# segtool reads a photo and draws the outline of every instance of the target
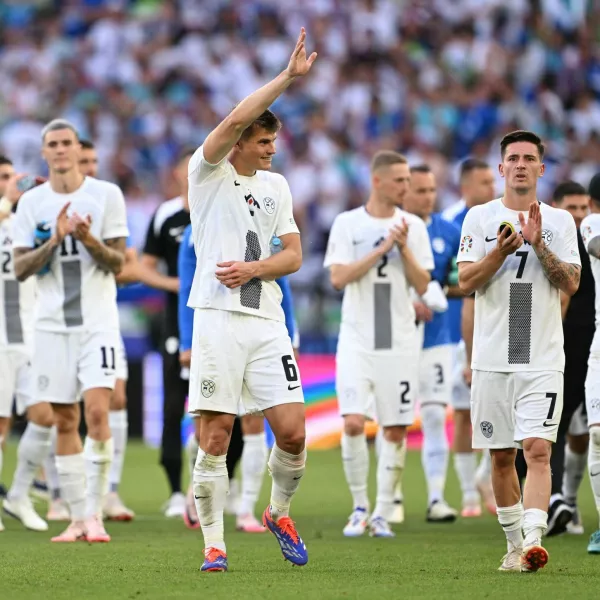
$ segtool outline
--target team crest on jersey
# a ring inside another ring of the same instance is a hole
[[[596,398],[593,398],[590,402],[590,408],[593,412],[594,411],[600,410],[600,399]]]
[[[432,247],[434,251],[438,254],[442,254],[445,250],[445,246],[446,246],[444,239],[439,237],[437,237],[432,240]]]
[[[263,202],[266,211],[270,216],[274,213],[276,205],[274,199],[269,197],[264,197]]]
[[[40,375],[38,378],[38,390],[42,392],[44,391],[48,388],[49,384],[49,379],[48,377],[44,375]]]
[[[553,232],[548,229],[544,229],[542,232],[542,239],[544,242],[547,247],[552,241],[553,239]]]
[[[588,225],[587,225],[582,228],[582,237],[585,245],[586,243],[586,246],[588,242],[591,238],[592,234],[592,230],[590,226]]]
[[[260,210],[261,209],[260,205],[257,200],[253,197],[252,193],[251,192],[244,196],[245,200],[248,205],[250,213],[250,214],[253,218],[255,213],[255,208]]]
[[[201,383],[201,392],[204,397],[208,398],[212,396],[216,388],[215,382],[209,379],[204,379]]]
[[[464,235],[461,241],[460,248],[460,252],[463,252],[468,253],[472,247],[473,243],[473,238],[469,235]]]
[[[488,439],[493,435],[493,426],[490,422],[486,421],[482,421],[480,424],[480,427],[483,435]]]

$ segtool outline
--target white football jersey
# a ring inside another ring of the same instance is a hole
[[[28,351],[31,351],[36,288],[35,278],[30,278],[24,282],[20,283],[16,280],[14,273],[12,249],[14,213],[0,221],[0,302],[2,308],[0,312],[0,349],[22,347]]]
[[[53,254],[50,263],[50,272],[37,276],[37,305],[35,327],[41,330],[60,332],[93,332],[119,328],[115,278],[113,274],[102,269],[90,255],[82,243],[71,236],[67,236]],[[80,188],[73,193],[63,194],[53,191],[48,181],[23,195],[19,202],[13,229],[13,248],[33,248],[36,226],[43,221],[50,223],[54,232],[57,215],[67,201],[71,203],[68,213],[76,212],[83,217],[91,215],[91,234],[101,241],[128,236],[125,203],[121,190],[114,184],[87,176]]]
[[[401,353],[407,350],[412,351],[417,342],[416,337],[415,312],[399,250],[396,245],[385,255],[362,278],[347,285],[344,291],[340,332],[338,345],[366,352],[380,352]],[[421,219],[398,208],[392,218],[373,218],[363,206],[337,215],[330,233],[324,266],[346,265],[361,259],[368,254],[387,237],[392,226],[401,224],[404,218],[409,226],[407,242],[419,265],[429,271],[434,269],[434,261],[426,225]]]
[[[273,281],[254,279],[235,289],[230,289],[220,283],[216,277],[217,263],[232,261],[255,261],[267,258],[271,255],[270,244],[272,237],[299,232],[293,217],[291,192],[284,176],[267,171],[258,171],[251,177],[239,175],[227,158],[215,165],[208,163],[203,157],[203,147],[200,147],[191,158],[188,171],[190,216],[197,264],[187,306],[194,308],[211,308],[245,313],[284,322],[284,315],[281,305],[282,294],[278,285]]]
[[[590,264],[595,283],[595,321],[596,329],[591,348],[591,352],[600,352],[600,260],[590,254]],[[587,216],[582,222],[580,228],[581,233],[585,248],[588,250],[588,246],[591,240],[600,235],[600,214],[594,213]]]
[[[564,370],[563,330],[561,316],[559,290],[549,282],[532,247],[526,241],[517,252],[507,257],[502,266],[487,284],[476,292],[472,369],[497,372]],[[483,205],[471,208],[465,217],[457,260],[461,262],[477,262],[496,247],[498,230],[502,221],[509,221],[520,233],[519,211],[508,209],[499,198]],[[576,228],[572,216],[566,211],[541,204],[543,239],[548,248],[562,261],[580,265]]]

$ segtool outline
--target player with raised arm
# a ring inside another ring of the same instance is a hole
[[[307,57],[305,47],[306,31],[302,29],[287,68],[273,80],[243,100],[208,136],[189,162],[189,200],[197,266],[188,304],[195,309],[190,378],[189,411],[202,419],[200,447],[194,469],[194,494],[205,543],[203,571],[227,571],[227,560],[223,529],[223,513],[228,486],[226,455],[231,432],[241,395],[246,412],[262,411],[274,432],[275,442],[268,463],[273,482],[270,504],[263,514],[263,523],[276,536],[285,559],[302,566],[308,559],[306,548],[289,515],[290,503],[304,473],[306,460],[304,401],[298,370],[280,302],[281,292],[274,279],[299,270],[302,262],[300,235],[292,214],[292,200],[288,184],[282,176],[269,172],[280,122],[268,108],[297,78],[309,73],[317,53]],[[270,243],[274,235],[281,239],[283,250],[271,256]]]
[[[117,185],[82,175],[78,164],[80,146],[76,130],[68,121],[56,119],[42,129],[42,153],[49,167],[49,181],[24,194],[19,203],[14,226],[13,251],[16,277],[22,282],[38,274],[38,292],[32,365],[34,374],[35,394],[42,404],[51,404],[56,421],[57,439],[56,465],[60,481],[61,495],[68,504],[72,521],[66,531],[52,540],[58,542],[73,542],[82,538],[92,542],[106,542],[110,540],[102,521],[102,501],[108,489],[108,477],[113,454],[113,444],[109,424],[109,405],[116,378],[116,356],[119,344],[119,328],[115,276],[123,268],[127,230],[124,198]],[[83,392],[88,433],[83,449],[78,432],[79,418],[78,399]],[[51,224],[51,236],[38,247],[35,239],[37,226],[43,222]]]
[[[394,507],[394,492],[404,469],[406,450],[405,439],[407,427],[414,422],[414,406],[418,384],[418,360],[420,343],[415,323],[415,312],[409,290],[412,286],[419,295],[426,293],[434,263],[426,227],[421,219],[399,208],[408,190],[411,173],[405,157],[395,152],[381,151],[374,156],[371,165],[371,193],[365,206],[337,215],[331,230],[324,265],[329,268],[332,287],[344,291],[341,324],[336,357],[336,389],[340,412],[344,420],[342,439],[342,458],[345,475],[353,499],[353,509],[343,533],[349,537],[361,536],[369,526],[372,537],[394,537],[389,523]],[[370,520],[367,487],[369,459],[365,429],[365,421],[375,416],[383,431],[377,471],[377,502]],[[375,397],[374,413],[370,395]]]
[[[575,224],[570,213],[540,203],[537,199],[537,179],[544,174],[544,147],[537,134],[517,130],[502,138],[500,173],[505,179],[504,197],[470,210],[463,224],[458,258],[460,287],[466,295],[476,291],[472,371],[472,417],[473,447],[492,450],[492,477],[499,521],[506,534],[508,550],[500,567],[502,571],[537,571],[548,562],[548,553],[541,543],[547,524],[551,482],[549,463],[552,443],[556,438],[563,400],[563,371],[565,362],[559,291],[573,295],[579,286],[580,264]],[[528,468],[522,503],[515,463],[516,449],[522,445]]]
[[[462,296],[456,280],[453,286],[449,284],[449,279],[453,274],[456,255],[459,247],[460,230],[434,211],[437,197],[437,189],[435,176],[428,165],[418,165],[410,168],[410,189],[403,202],[404,210],[422,219],[427,227],[435,264],[427,290],[414,305],[417,317],[423,324],[423,342],[419,367],[419,391],[418,395],[423,443],[421,457],[428,490],[427,522],[453,522],[457,516],[457,511],[449,506],[444,498],[444,493],[449,455],[449,448],[446,430],[446,412],[451,400],[452,350],[446,297]]]
[[[581,232],[584,245],[590,257],[590,261],[595,283],[595,333],[591,347],[585,384],[585,399],[589,432],[588,471],[595,504],[600,518],[600,173],[593,177],[589,187],[590,200],[589,204],[591,213],[581,222]],[[598,529],[591,535],[587,549],[590,554],[600,554],[600,522]]]

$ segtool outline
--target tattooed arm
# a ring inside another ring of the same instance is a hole
[[[56,248],[59,245],[55,235],[52,238],[42,245],[35,249],[23,247],[14,249],[13,254],[15,275],[18,281],[22,282],[42,269],[48,262],[51,258]]]
[[[121,271],[125,261],[126,237],[108,239],[103,242],[91,235],[89,235],[81,240],[88,252],[101,268],[118,275]]]
[[[553,285],[569,296],[573,295],[579,287],[581,266],[562,261],[551,251],[547,247],[544,242],[539,243],[534,246],[534,250],[541,264],[546,276]]]

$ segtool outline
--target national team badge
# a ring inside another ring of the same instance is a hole
[[[492,437],[493,433],[493,426],[490,422],[486,421],[482,421],[480,424],[480,427],[483,435],[488,439]]]
[[[592,234],[592,230],[590,226],[586,224],[586,226],[582,228],[582,237],[585,245],[586,243],[586,246],[588,242],[591,238]]]
[[[460,252],[468,253],[472,247],[473,243],[473,238],[469,235],[464,235],[461,241],[460,248]]]
[[[48,388],[49,384],[49,379],[48,377],[44,375],[40,375],[38,378],[38,390],[42,392],[46,390]]]
[[[203,379],[201,385],[201,392],[204,397],[208,398],[212,396],[215,390],[216,386],[215,382],[209,379]]]
[[[553,232],[548,229],[544,229],[542,232],[542,239],[547,247],[553,240]]]
[[[263,200],[264,206],[266,211],[270,216],[274,213],[276,205],[275,200],[269,197],[265,197]]]

